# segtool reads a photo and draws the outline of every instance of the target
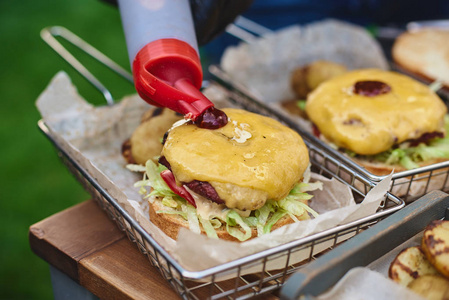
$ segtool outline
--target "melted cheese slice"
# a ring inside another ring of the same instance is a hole
[[[195,180],[208,182],[214,187],[221,199],[225,201],[227,207],[243,210],[252,210],[262,207],[267,199],[279,200],[285,197],[291,189],[301,178],[309,163],[308,151],[301,137],[294,131],[273,119],[238,109],[223,109],[229,119],[228,125],[216,130],[202,129],[190,124],[186,124],[173,128],[170,132],[163,147],[162,154],[170,164],[177,181],[186,183]]]
[[[306,111],[308,116],[326,138],[338,146],[351,150],[358,154],[367,155],[376,154],[388,150],[395,144],[411,139],[415,139],[427,132],[444,131],[444,116],[447,112],[447,108],[441,99],[425,85],[398,73],[373,69],[367,69],[350,72],[325,82],[310,94],[306,103]],[[353,86],[358,81],[368,81],[382,81],[391,87],[391,91],[385,94],[369,97],[353,93]]]

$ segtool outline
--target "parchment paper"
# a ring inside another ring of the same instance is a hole
[[[147,204],[133,185],[142,176],[126,169],[124,160],[121,156],[121,145],[129,137],[140,121],[140,117],[150,106],[135,95],[126,97],[114,106],[95,107],[87,103],[78,93],[65,72],[60,72],[53,79],[37,100],[36,104],[55,142],[91,174],[108,193],[167,251],[187,270],[199,271],[278,245],[349,222],[355,219],[374,214],[383,198],[390,183],[390,177],[373,189],[361,204],[355,204],[349,187],[334,179],[329,180],[314,173],[313,178],[324,182],[324,190],[316,193],[309,204],[321,214],[318,218],[285,226],[267,235],[242,243],[238,243],[212,239],[192,233],[188,230],[182,230],[177,242],[169,238],[149,221]],[[217,103],[223,104],[216,91],[208,90],[204,92],[211,97],[217,97]],[[273,262],[269,268],[284,267]],[[309,256],[308,256],[294,257],[299,261]]]
[[[221,68],[235,81],[244,86],[259,99],[268,103],[277,102],[294,98],[290,85],[291,72],[295,69],[317,60],[328,60],[345,65],[348,69],[373,68],[388,69],[388,64],[380,46],[372,36],[362,27],[336,20],[331,19],[312,23],[304,26],[295,25],[287,27],[265,35],[248,44],[243,42],[236,46],[227,48],[224,53],[220,62]]]

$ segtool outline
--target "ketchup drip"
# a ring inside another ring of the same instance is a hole
[[[201,128],[208,129],[217,129],[222,127],[226,125],[228,121],[227,115],[222,111],[213,107],[210,107],[204,111],[200,116],[198,116],[194,123],[199,127]]]
[[[369,80],[365,80],[367,81],[359,81],[355,83],[354,87],[354,91],[355,93],[363,96],[372,97],[388,93],[391,91],[391,87],[387,84],[383,82],[379,81]]]

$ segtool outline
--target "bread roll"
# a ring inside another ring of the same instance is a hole
[[[432,29],[431,28],[414,31],[409,31],[402,34],[396,39],[392,49],[392,58],[395,63],[402,68],[411,73],[425,78],[431,81],[440,80],[448,90],[449,88],[449,30]]]

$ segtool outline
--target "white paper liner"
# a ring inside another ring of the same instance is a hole
[[[195,234],[183,229],[177,242],[171,239],[149,221],[147,204],[133,185],[141,176],[125,169],[126,163],[121,155],[121,145],[131,134],[140,122],[140,116],[150,107],[137,96],[127,97],[114,106],[95,107],[87,103],[78,93],[65,72],[60,72],[54,77],[49,85],[39,97],[36,104],[55,142],[89,173],[147,232],[187,270],[198,271],[225,263],[287,242],[349,222],[353,220],[374,214],[385,194],[391,178],[372,189],[361,204],[355,204],[349,187],[334,179],[318,178],[324,182],[324,190],[316,192],[309,205],[321,214],[318,218],[285,226],[267,235],[241,243],[210,239],[205,236]],[[284,268],[285,261],[281,266],[274,260],[269,267],[271,269]],[[308,258],[310,252],[294,257],[295,262]]]
[[[419,300],[425,299],[405,287],[395,283],[377,272],[366,268],[359,267],[352,269],[329,291],[315,298],[318,300],[361,300],[383,300],[396,299]]]
[[[350,70],[354,69],[369,68],[388,69],[388,64],[380,46],[372,36],[362,27],[340,21],[330,19],[309,24],[304,26],[294,25],[265,35],[248,44],[243,42],[236,46],[227,48],[224,53],[220,62],[221,68],[235,81],[244,86],[259,99],[268,103],[277,102],[294,98],[290,85],[290,77],[293,70],[317,60],[329,60],[344,65]]]

